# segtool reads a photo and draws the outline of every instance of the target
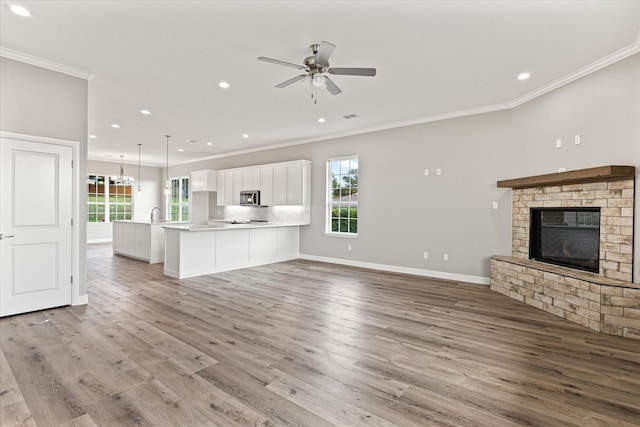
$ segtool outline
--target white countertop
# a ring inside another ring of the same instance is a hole
[[[169,221],[160,220],[158,221],[154,220],[153,222],[149,220],[142,220],[144,221],[136,220],[117,220],[111,222],[116,223],[114,222],[123,223],[134,224],[151,225],[156,226],[179,225],[188,225],[191,224],[187,222]]]
[[[207,231],[230,230],[261,228],[286,227],[292,227],[306,225],[310,225],[306,223],[294,223],[272,222],[261,222],[239,223],[234,224],[229,221],[212,221],[209,225],[181,224],[165,224],[163,228],[182,231]]]

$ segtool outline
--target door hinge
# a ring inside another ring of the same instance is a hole
[[[72,159],[71,163],[71,167],[73,170],[74,166],[74,162]]]
[[[73,284],[73,276],[71,276],[71,284]]]
[[[71,218],[70,223],[72,227],[74,224],[73,218]]]

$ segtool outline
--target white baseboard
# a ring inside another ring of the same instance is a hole
[[[327,257],[304,254],[300,254],[300,258],[303,259],[337,264],[393,272],[428,277],[456,281],[485,285],[490,285],[490,278],[485,277],[460,274],[437,271],[399,266],[381,264]]]
[[[88,295],[79,295],[81,296],[76,296],[73,300],[71,305],[73,306],[82,305],[87,305],[88,303]]]

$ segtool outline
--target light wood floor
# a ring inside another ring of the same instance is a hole
[[[162,274],[162,264],[151,265],[111,254],[109,244],[89,245],[89,305],[50,310],[0,319],[0,425],[54,426],[184,426],[188,425],[249,426],[297,425],[316,426],[396,425],[401,426],[640,426],[640,342],[593,332],[490,291],[486,286],[443,281],[300,260],[185,280],[172,280]]]

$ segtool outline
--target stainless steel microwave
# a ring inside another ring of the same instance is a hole
[[[240,196],[240,205],[245,206],[260,206],[260,191],[256,190],[254,191],[241,191]]]

